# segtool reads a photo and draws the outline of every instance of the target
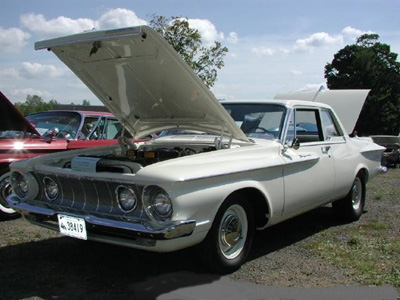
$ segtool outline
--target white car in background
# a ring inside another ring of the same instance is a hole
[[[255,230],[268,227],[317,207],[332,203],[336,214],[350,221],[360,219],[365,204],[366,182],[381,171],[380,158],[384,148],[373,143],[348,138],[347,130],[330,106],[315,101],[343,98],[353,100],[360,109],[368,91],[325,91],[313,96],[313,101],[285,100],[229,101],[220,103],[189,67],[159,34],[147,26],[115,30],[90,32],[36,43],[36,48],[51,50],[84,82],[121,122],[134,138],[165,130],[181,129],[195,131],[193,135],[169,135],[138,144],[122,137],[118,146],[96,148],[53,154],[11,164],[12,193],[6,200],[31,223],[53,229],[73,237],[116,244],[157,252],[168,252],[196,245],[202,249],[201,256],[215,272],[231,272],[244,263],[250,250]],[[346,126],[354,126],[354,119],[344,117]],[[197,130],[208,134],[196,134]]]

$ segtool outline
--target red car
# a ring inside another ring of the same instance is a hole
[[[118,143],[117,137],[121,134],[122,126],[111,113],[103,112],[81,111],[65,111],[67,110],[41,112],[29,115],[24,117],[5,96],[0,91],[0,219],[12,218],[19,215],[7,205],[4,197],[10,194],[11,188],[9,174],[9,164],[14,161],[29,158],[54,152],[76,149],[87,148],[110,145]]]

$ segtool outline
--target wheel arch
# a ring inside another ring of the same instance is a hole
[[[256,228],[264,228],[268,224],[270,217],[270,211],[271,213],[270,205],[267,198],[265,196],[259,189],[252,187],[245,187],[247,188],[242,188],[235,191],[229,194],[224,201],[224,203],[228,199],[234,195],[239,195],[247,199],[251,206],[253,210],[255,219],[255,224]]]
[[[364,185],[368,182],[369,178],[369,173],[367,168],[365,167],[361,167],[358,171],[356,175],[356,176],[360,175],[362,178],[364,182],[363,183]]]

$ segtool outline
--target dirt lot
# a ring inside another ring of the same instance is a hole
[[[400,235],[398,219],[400,212],[400,169],[393,169],[387,174],[379,176],[368,184],[367,202],[366,211],[360,221],[350,224],[342,224],[337,222],[330,207],[323,207],[304,215],[257,233],[250,259],[240,270],[230,275],[230,279],[242,282],[249,282],[269,286],[292,287],[328,287],[346,285],[358,286],[365,285],[388,285],[396,287],[400,292]],[[204,268],[196,263],[192,249],[166,254],[156,254],[120,247],[90,242],[81,241],[61,236],[57,233],[30,225],[22,220],[0,221],[0,299],[65,299],[82,298],[99,299],[122,298],[135,299],[135,288],[144,282],[158,278],[154,286],[158,294],[181,287],[168,274],[196,274],[205,273]],[[190,284],[198,285],[207,281],[215,281],[219,276],[212,275],[200,277]]]

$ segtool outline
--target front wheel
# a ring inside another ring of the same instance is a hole
[[[16,211],[11,208],[10,208],[5,199],[5,198],[12,193],[11,187],[10,172],[5,172],[0,178],[0,219],[6,220],[7,219],[12,219],[19,216],[19,215]]]
[[[359,174],[355,179],[349,192],[345,197],[337,201],[332,203],[333,208],[336,215],[341,219],[345,221],[354,221],[358,220],[361,216],[363,212],[365,204],[365,183],[364,176]]]
[[[201,255],[206,266],[210,267],[212,271],[223,274],[232,272],[238,269],[245,262],[250,250],[254,233],[254,214],[252,208],[242,195],[233,195],[226,200],[220,208],[215,218],[212,226],[206,238],[202,243],[201,251]]]

